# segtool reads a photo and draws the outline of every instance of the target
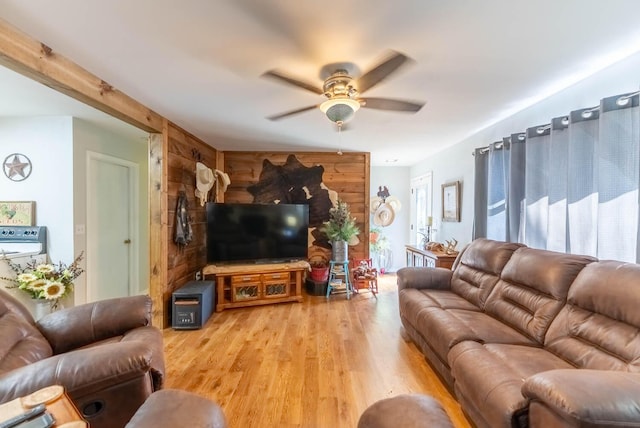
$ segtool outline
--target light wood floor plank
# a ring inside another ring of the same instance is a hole
[[[269,428],[273,427],[320,428],[355,427],[362,411],[378,400],[405,393],[422,393],[431,395],[441,402],[456,427],[465,428],[470,426],[458,404],[439,380],[415,345],[402,339],[394,275],[384,275],[379,285],[380,291],[377,299],[365,290],[348,300],[345,295],[333,295],[328,300],[321,296],[305,296],[304,302],[225,310],[214,314],[201,330],[164,330],[167,376],[166,387],[187,390],[212,399],[222,406],[231,428]]]

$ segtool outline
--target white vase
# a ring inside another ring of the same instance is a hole
[[[57,302],[52,300],[40,299],[31,299],[32,304],[31,305],[32,311],[31,311],[34,318],[37,321],[46,315],[56,311],[64,308],[62,301],[58,300]]]
[[[51,312],[51,306],[50,301],[42,299],[32,299],[32,306],[33,310],[32,314],[35,320],[38,321],[43,317]]]

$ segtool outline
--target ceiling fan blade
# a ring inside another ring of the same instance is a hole
[[[325,92],[319,87],[313,84],[305,82],[295,78],[286,75],[276,70],[271,70],[266,72],[261,76],[273,78],[304,89],[320,95]]]
[[[398,111],[409,112],[418,112],[424,105],[424,103],[419,103],[402,100],[383,98],[361,98],[359,100],[363,108],[369,108],[374,109]]]
[[[275,121],[294,115],[307,111],[315,109],[319,107],[318,105],[312,105],[314,106],[309,106],[302,108],[275,115],[267,117],[267,119],[274,121]]]
[[[360,94],[361,94],[374,86],[387,77],[409,60],[409,57],[401,53],[393,51],[391,55],[377,66],[365,73],[357,80],[357,84],[356,86]]]

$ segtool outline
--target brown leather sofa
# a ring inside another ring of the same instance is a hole
[[[431,365],[455,394],[464,411],[477,427],[640,426],[640,265],[611,261],[599,261],[595,258],[533,249],[518,244],[479,239],[467,246],[458,257],[452,270],[425,268],[404,268],[398,271],[400,317],[407,333],[423,352]]]
[[[151,393],[163,387],[164,361],[162,335],[159,329],[151,326],[151,300],[146,295],[106,300],[70,308],[49,314],[36,323],[24,306],[5,291],[0,290],[0,403],[7,402],[53,384],[63,385],[71,398],[93,428],[106,428],[123,427]]]

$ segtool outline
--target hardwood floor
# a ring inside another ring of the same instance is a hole
[[[422,393],[432,395],[441,402],[456,427],[470,427],[457,403],[438,379],[414,344],[402,339],[394,274],[387,274],[379,282],[380,292],[377,299],[366,290],[347,301],[345,295],[332,295],[329,300],[322,296],[305,296],[304,302],[225,310],[212,316],[202,330],[180,330],[166,329],[164,333],[167,370],[166,387],[191,391],[214,400],[222,406],[231,428],[310,427],[355,427],[361,413],[377,400],[405,393]]]

